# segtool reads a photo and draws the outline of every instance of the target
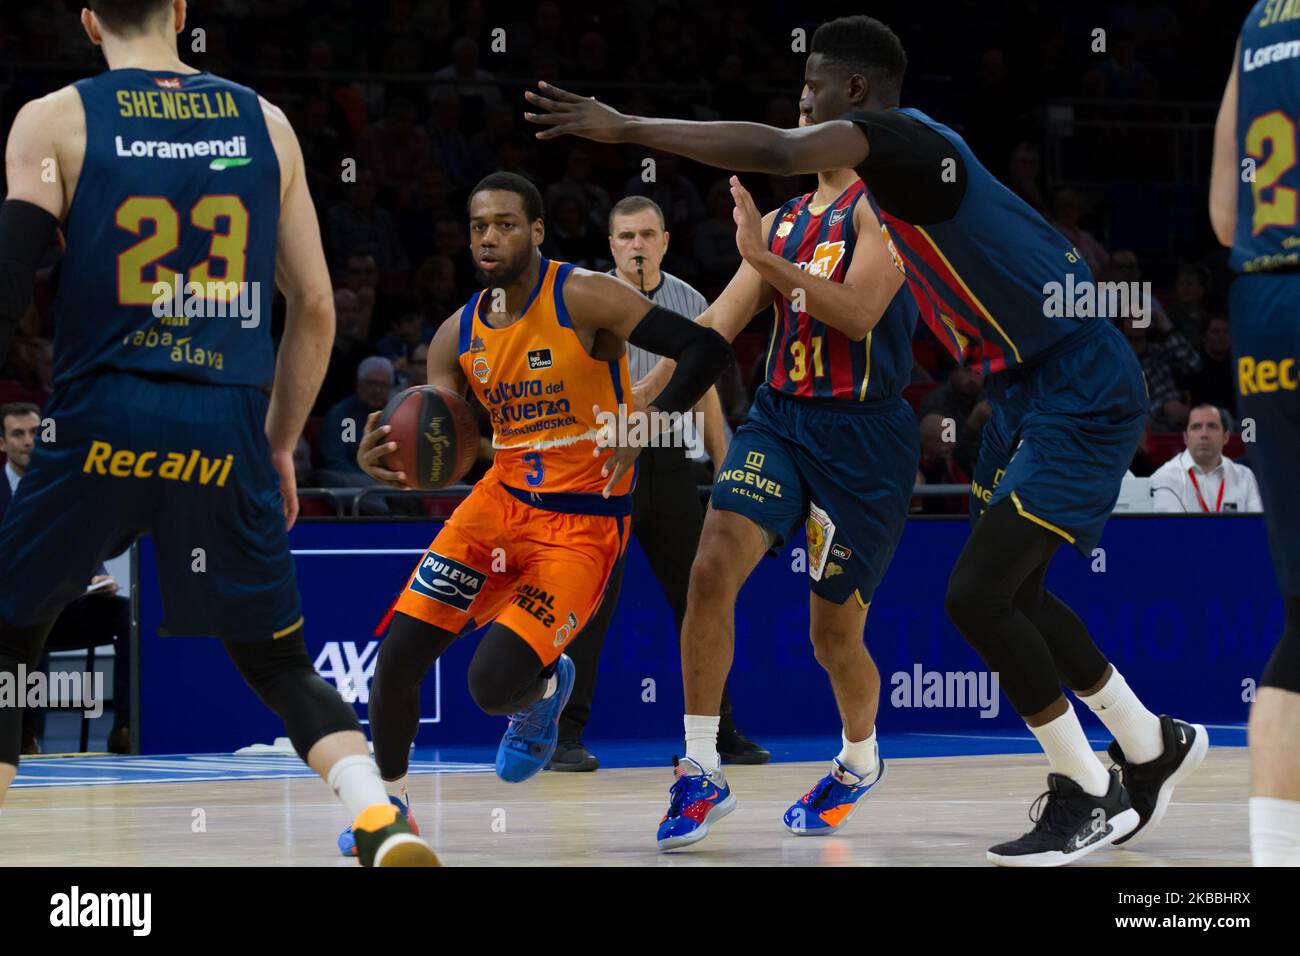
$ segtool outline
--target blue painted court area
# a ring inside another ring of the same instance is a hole
[[[303,778],[316,775],[291,753],[245,754],[215,754],[158,756],[52,756],[23,759],[14,787],[22,788]],[[881,753],[888,759],[1034,753],[1040,749],[1028,731],[1001,731],[994,729],[982,734],[881,734]],[[495,747],[424,747],[413,750],[410,774],[493,774]],[[587,741],[605,769],[670,766],[673,755],[684,752],[681,740]],[[776,762],[827,761],[839,751],[839,740],[829,737],[779,737],[762,739]],[[1241,747],[1246,745],[1246,725],[1212,725],[1208,728],[1213,746]],[[1096,750],[1103,750],[1111,738],[1092,734],[1090,740]]]

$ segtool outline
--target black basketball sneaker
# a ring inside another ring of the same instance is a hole
[[[1115,769],[1110,770],[1110,788],[1104,797],[1095,797],[1087,793],[1073,780],[1061,774],[1048,773],[1048,789],[1032,805],[1029,816],[1037,823],[1033,830],[1018,839],[994,846],[987,851],[987,859],[996,865],[1020,867],[1050,867],[1071,863],[1125,836],[1138,825],[1139,815],[1132,805]]]
[[[1110,743],[1108,753],[1121,775],[1123,783],[1139,816],[1139,823],[1131,832],[1114,842],[1130,848],[1155,830],[1166,812],[1175,786],[1202,764],[1208,750],[1208,734],[1204,726],[1185,722],[1163,714],[1160,719],[1164,748],[1161,756],[1147,763],[1135,764],[1127,762],[1117,741]]]

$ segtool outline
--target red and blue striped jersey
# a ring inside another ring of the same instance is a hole
[[[1092,284],[1093,276],[1078,250],[1031,207],[1003,185],[982,165],[958,133],[913,108],[895,111],[926,125],[950,143],[964,166],[965,190],[952,218],[924,226],[909,223],[883,208],[872,193],[867,194],[888,236],[895,262],[905,275],[923,319],[958,362],[965,362],[972,346],[980,346],[982,371],[989,375],[1032,360],[1090,320],[1049,306],[1052,289],[1081,289]]]
[[[780,292],[776,292],[772,335],[766,363],[767,385],[786,394],[802,397],[875,402],[900,397],[909,380],[912,363],[910,342],[918,317],[917,306],[905,286],[894,297],[876,328],[858,343],[799,308]],[[817,277],[842,283],[855,249],[854,211],[867,189],[859,179],[822,210],[814,211],[812,192],[790,200],[777,211],[767,239],[771,251]]]

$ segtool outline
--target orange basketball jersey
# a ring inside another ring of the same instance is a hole
[[[563,284],[574,266],[542,258],[538,283],[531,293],[520,318],[508,327],[495,328],[485,320],[491,313],[490,297],[481,290],[470,299],[461,315],[459,333],[459,361],[471,388],[491,416],[496,456],[490,473],[502,483],[517,490],[544,493],[601,493],[608,479],[601,477],[601,468],[608,455],[593,456],[599,426],[593,407],[616,414],[621,403],[631,406],[631,384],[626,354],[613,361],[601,361],[589,356],[573,327],[562,297]],[[619,496],[631,490],[635,473],[631,469],[610,493]]]

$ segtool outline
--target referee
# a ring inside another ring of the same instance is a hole
[[[690,571],[700,539],[704,516],[688,449],[680,447],[645,447],[639,457],[639,474],[633,496],[632,527],[672,608],[678,633],[685,614]],[[669,241],[662,209],[651,199],[632,195],[616,203],[609,214],[610,247],[617,267],[611,273],[636,287],[659,306],[695,319],[707,308],[707,300],[690,285],[659,269]],[[618,600],[626,560],[622,560],[613,573],[601,607],[565,651],[576,665],[576,682],[570,699],[561,716],[557,749],[546,769],[577,772],[597,770],[598,760],[581,742],[591,709],[601,649]],[[729,695],[722,696],[718,749],[725,763],[760,764],[770,760],[770,753],[742,735],[733,720]],[[724,458],[727,445],[726,427],[716,389],[711,389],[696,409],[703,413],[703,444],[715,470]],[[659,361],[659,357],[629,345],[627,349],[631,382],[636,383]]]

